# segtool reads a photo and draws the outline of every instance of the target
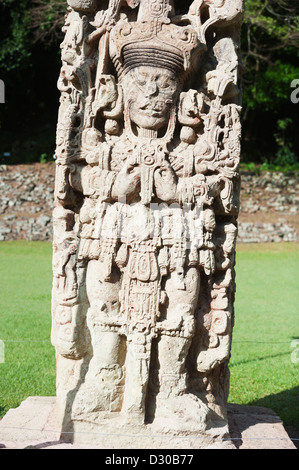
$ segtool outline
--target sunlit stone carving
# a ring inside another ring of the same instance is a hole
[[[178,436],[169,446],[180,447],[179,436],[224,437],[228,436],[226,407],[229,388],[229,362],[234,312],[235,277],[234,272],[239,197],[240,113],[241,107],[239,36],[243,10],[242,0],[196,0],[192,3],[166,0],[116,0],[108,1],[69,0],[62,51],[62,66],[58,84],[61,96],[57,130],[53,257],[52,340],[57,352],[57,421],[69,439],[83,440],[84,432],[94,431],[93,439],[103,444],[130,446],[129,435],[138,433],[140,447],[166,446],[163,436]],[[113,431],[127,437],[113,439]],[[202,446],[206,441],[197,440],[193,446]]]

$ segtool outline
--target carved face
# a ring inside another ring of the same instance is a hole
[[[126,101],[129,105],[129,113],[131,122],[135,123],[139,128],[157,130],[167,126],[170,115],[170,111],[178,93],[178,81],[173,72],[166,69],[158,69],[148,66],[141,66],[133,69],[127,74],[123,83]]]

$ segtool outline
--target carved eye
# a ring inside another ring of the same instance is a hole
[[[144,86],[146,84],[147,80],[147,75],[145,73],[137,72],[135,74],[135,78],[138,84],[142,86]]]
[[[174,82],[171,78],[161,76],[163,77],[159,77],[157,81],[158,87],[161,89],[165,89],[163,90],[170,89],[171,91],[175,88],[175,84]]]
[[[164,88],[165,88],[169,87],[170,83],[169,82],[166,78],[162,77],[161,77],[158,79],[158,83],[159,87]]]

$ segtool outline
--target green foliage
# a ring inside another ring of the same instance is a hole
[[[30,163],[39,160],[42,153],[53,155],[55,148],[55,135],[59,95],[56,84],[60,66],[60,54],[59,43],[62,38],[61,25],[64,15],[59,15],[57,34],[61,36],[54,41],[43,41],[37,37],[38,23],[36,10],[42,0],[0,0],[0,78],[5,82],[5,93],[6,103],[0,106],[0,160],[2,161],[3,153],[8,152],[12,155],[6,163]],[[65,11],[65,2],[59,1],[60,5],[64,4]],[[54,2],[48,0],[49,5]]]
[[[30,30],[29,28],[31,20],[29,10],[30,0],[3,0],[0,5],[1,9],[1,20],[0,37],[1,41],[0,54],[0,67],[1,71],[5,70],[7,72],[17,69],[20,70],[27,64],[31,56],[30,45]],[[2,73],[1,78],[4,78]]]
[[[258,72],[249,70],[249,72],[245,80],[252,80],[252,86],[245,87],[243,98],[243,106],[256,111],[260,108],[267,111],[276,111],[279,103],[283,104],[286,100],[290,100],[291,89],[290,86],[291,82],[299,76],[299,68],[291,64],[283,62],[279,57],[270,63],[259,64],[260,68]]]
[[[244,69],[243,118],[243,149],[245,161],[254,160],[261,163],[266,160],[274,164],[288,164],[298,162],[298,150],[299,144],[296,129],[299,123],[296,105],[291,102],[290,97],[292,91],[291,84],[293,80],[299,78],[298,55],[299,27],[298,0],[245,0],[246,9],[242,32],[242,49]],[[283,148],[276,139],[278,120],[289,120],[288,135]]]
[[[281,164],[280,161],[281,160],[277,159],[277,163],[272,163],[268,161],[264,161],[263,163],[250,162],[246,163],[242,163],[240,166],[240,170],[252,173],[252,174],[259,175],[263,172],[279,172],[298,175],[299,173],[299,164],[298,160],[293,163],[286,163],[284,158]]]
[[[54,161],[53,156],[50,156],[46,153],[44,153],[40,155],[40,163],[54,162],[52,161]]]
[[[291,141],[287,137],[287,131],[289,127],[293,122],[291,118],[284,118],[286,119],[281,119],[277,121],[277,131],[274,135],[277,143],[278,148],[274,162],[274,164],[279,165],[285,167],[296,165],[297,161],[296,155],[292,150],[292,145]]]
[[[277,149],[276,153],[271,161],[264,158],[263,159],[262,163],[250,162],[245,162],[241,164],[241,170],[249,171],[257,175],[264,171],[289,172],[298,174],[299,170],[299,162],[297,156],[293,150],[292,137],[291,133],[289,131],[293,124],[293,120],[290,118],[286,118],[282,119],[278,119],[276,125],[276,129],[274,133],[274,137],[277,145]]]
[[[63,24],[67,5],[65,0],[35,0],[31,9],[31,17],[32,15],[31,28],[34,33],[35,41],[41,41],[45,43],[57,42],[57,39],[61,39],[62,35],[61,32],[61,28]]]
[[[8,151],[13,155],[11,162],[39,161],[41,154],[53,155],[55,145],[55,133],[59,95],[56,86],[60,65],[60,44],[63,37],[61,29],[66,11],[66,0],[0,0],[0,78],[5,81],[7,103],[0,106],[0,124],[1,128],[0,155]],[[294,79],[299,79],[298,57],[299,27],[299,0],[245,0],[246,10],[242,30],[243,84],[243,123],[242,158],[243,162],[254,162],[260,164],[267,162],[272,165],[292,165],[298,163],[299,145],[299,135],[297,131],[299,126],[298,105],[291,102],[290,97],[293,90],[290,85]],[[284,145],[281,144],[282,129],[279,128],[278,120],[289,122],[285,135]],[[185,11],[192,1],[187,2],[177,2]],[[44,145],[39,144],[42,135],[44,139]]]

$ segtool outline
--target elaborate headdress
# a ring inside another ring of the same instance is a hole
[[[110,56],[120,77],[135,67],[143,65],[169,69],[177,75],[179,75],[190,70],[193,54],[197,51],[204,47],[199,42],[197,34],[193,27],[189,25],[185,26],[180,26],[171,23],[168,17],[169,9],[169,1],[161,0],[159,1],[147,2],[142,7],[142,14],[141,19],[136,22],[129,22],[121,21],[111,30],[110,37]]]

